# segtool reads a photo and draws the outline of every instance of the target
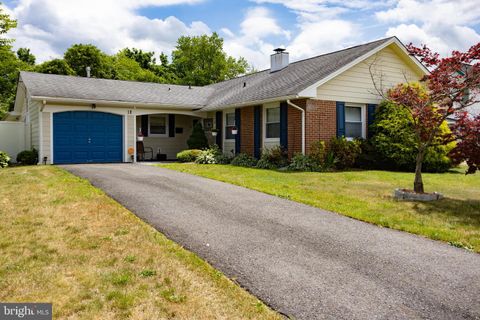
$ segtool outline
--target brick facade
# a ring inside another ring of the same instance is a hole
[[[309,154],[311,142],[322,140],[328,142],[332,138],[336,136],[336,101],[304,99],[292,100],[292,103],[306,110],[305,117],[306,115],[305,131],[306,139],[305,143],[306,153]],[[240,149],[241,153],[246,153],[250,155],[254,155],[254,106],[249,106],[241,108]],[[290,157],[302,151],[302,126],[301,111],[289,105],[288,110],[288,153]]]
[[[290,159],[294,154],[302,152],[302,115],[301,111],[290,105],[288,107],[288,154]],[[292,100],[291,102],[296,105],[304,109],[305,109],[306,105],[306,99],[299,100]]]
[[[336,101],[316,100],[308,99],[306,105],[306,153],[309,154],[311,142],[322,140],[328,142],[334,137],[336,136]]]
[[[240,153],[246,153],[253,156],[254,154],[254,106],[247,106],[249,107],[244,107],[240,109],[241,128],[240,129]]]

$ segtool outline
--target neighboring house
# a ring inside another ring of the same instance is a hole
[[[196,121],[202,121],[211,142],[216,142],[227,154],[244,152],[258,157],[262,149],[280,145],[285,147],[291,155],[298,152],[308,153],[311,143],[319,139],[327,141],[336,136],[367,137],[368,123],[372,122],[375,106],[382,100],[374,85],[373,77],[378,88],[386,89],[401,82],[419,79],[429,71],[417,60],[408,54],[402,43],[397,38],[391,37],[289,64],[288,53],[280,49],[271,56],[271,69],[258,72],[204,87],[196,87],[100,79],[21,72],[14,109],[8,119],[24,123],[26,144],[39,150],[39,162],[53,163],[122,162],[136,161],[136,140],[140,130],[145,137],[144,144],[167,155],[168,159],[174,159],[177,152],[187,148],[186,142]],[[213,136],[211,128],[219,129],[218,135]],[[238,128],[238,135],[231,131]]]

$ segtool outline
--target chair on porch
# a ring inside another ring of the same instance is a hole
[[[143,141],[138,141],[136,142],[137,150],[137,159],[138,161],[153,160],[153,148],[149,147],[145,147]],[[147,160],[146,155],[150,155],[150,158],[148,159]]]

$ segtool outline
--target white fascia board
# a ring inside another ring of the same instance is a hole
[[[335,72],[320,80],[314,84],[299,92],[298,96],[312,97],[316,97],[317,93],[316,92],[317,88],[327,82],[344,72],[363,61],[392,44],[396,44],[414,63],[424,74],[429,74],[429,70],[417,59],[409,54],[407,50],[403,44],[395,37],[392,38],[381,45],[375,48],[346,65]]]

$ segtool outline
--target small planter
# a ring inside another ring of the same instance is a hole
[[[213,137],[217,136],[218,132],[216,131],[212,131],[211,133]]]
[[[137,141],[143,141],[144,139],[144,137],[142,136],[137,136]]]
[[[236,128],[232,128],[232,133],[233,135],[237,135],[238,133],[238,129]]]
[[[438,200],[443,199],[443,195],[440,193],[435,192],[433,193],[417,193],[411,190],[403,189],[395,189],[394,194],[394,198],[398,200],[409,201],[434,201]]]

